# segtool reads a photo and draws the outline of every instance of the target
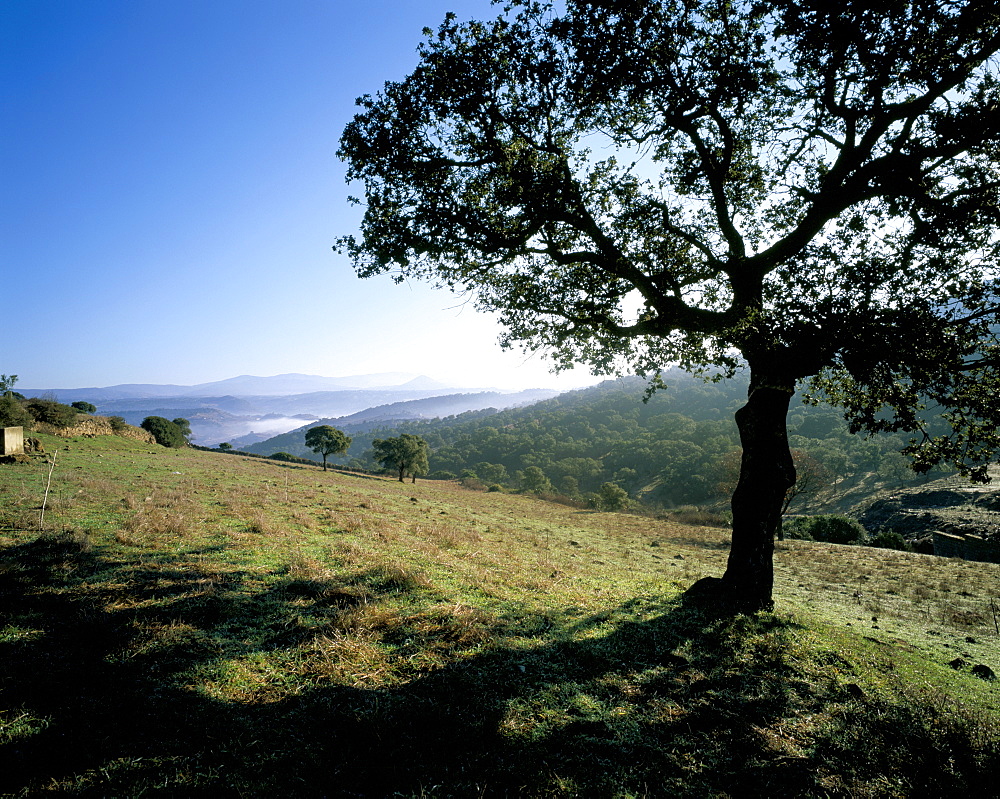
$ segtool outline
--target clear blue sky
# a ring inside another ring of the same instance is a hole
[[[423,26],[437,27],[448,10],[464,18],[493,16],[498,12],[485,0],[13,0],[0,5],[0,321],[3,327],[0,372],[20,375],[21,386],[58,388],[138,382],[193,384],[244,374],[310,373],[334,376],[394,371],[410,372],[465,386],[570,386],[593,382],[585,370],[553,378],[544,359],[499,351],[495,321],[422,284],[397,286],[387,279],[360,280],[331,247],[337,236],[355,230],[358,212],[346,204],[344,169],[335,156],[340,133],[355,111],[354,99],[410,72]]]

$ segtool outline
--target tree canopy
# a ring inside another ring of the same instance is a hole
[[[747,404],[737,414],[743,452],[741,476],[733,497],[733,541],[722,589],[743,610],[771,606],[773,537],[783,500],[796,477],[784,427],[789,397],[806,381],[817,398],[839,404],[855,431],[908,431],[914,435],[906,450],[921,471],[946,461],[979,480],[1000,448],[996,325],[1000,206],[1000,12],[994,3],[971,0],[798,1],[665,0],[627,5],[567,0],[565,7],[524,1],[493,21],[460,23],[452,14],[422,43],[414,73],[359,101],[362,110],[344,130],[339,153],[365,194],[361,233],[337,241],[363,277],[383,273],[424,278],[470,295],[481,309],[497,312],[506,329],[502,342],[549,351],[558,366],[583,361],[602,373],[630,370],[653,376],[667,363],[726,376],[743,367],[751,372]],[[921,410],[936,408],[948,426],[931,431]]]
[[[351,444],[352,439],[340,430],[329,425],[320,425],[309,429],[305,432],[305,443],[312,451],[322,455],[324,472],[327,470],[327,457],[332,454],[342,454],[346,453]]]
[[[157,443],[164,447],[177,448],[185,447],[188,443],[186,435],[190,430],[188,426],[187,432],[175,423],[179,421],[187,421],[182,419],[172,421],[160,416],[150,416],[143,419],[140,426],[153,435]]]
[[[377,439],[372,442],[375,460],[388,470],[398,472],[398,479],[402,483],[406,474],[411,475],[414,484],[418,475],[426,474],[429,469],[428,457],[429,449],[427,441],[419,436],[403,432],[400,436],[383,439]]]

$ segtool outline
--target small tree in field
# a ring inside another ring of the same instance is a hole
[[[542,493],[553,492],[554,488],[551,482],[540,467],[536,466],[528,466],[524,470],[517,473],[517,478],[522,491],[534,493]]]
[[[429,448],[426,440],[416,435],[403,433],[399,436],[385,439],[377,439],[372,442],[375,461],[379,463],[387,470],[398,472],[398,479],[402,483],[406,474],[411,474],[414,484],[418,475],[426,474],[429,470],[428,456]]]
[[[155,416],[145,417],[140,426],[151,433],[158,444],[165,447],[180,448],[187,445],[187,440],[182,430],[173,422],[163,417]]]
[[[614,511],[627,509],[630,501],[626,490],[614,483],[604,482],[595,496],[595,505],[599,510],[608,511]]]
[[[753,611],[772,607],[774,535],[795,470],[786,435],[786,411],[797,388],[842,406],[853,431],[913,431],[907,451],[919,471],[945,461],[979,480],[1000,449],[1000,295],[1000,17],[995,4],[976,0],[839,0],[642,0],[632,3],[522,1],[494,21],[459,23],[451,13],[436,31],[428,30],[413,74],[359,100],[360,112],[343,132],[339,153],[363,191],[361,234],[337,241],[363,277],[390,272],[468,293],[482,310],[497,312],[506,332],[501,342],[549,351],[559,367],[583,361],[605,375],[627,370],[653,376],[667,363],[718,376],[749,370],[748,402],[735,414],[742,445],[740,476],[732,496],[732,539],[726,572],[714,587],[734,610]],[[933,424],[919,412],[936,408]]]
[[[341,431],[329,425],[322,425],[308,429],[305,434],[305,443],[312,451],[322,455],[324,472],[327,470],[327,456],[337,454],[346,454],[353,440]]]
[[[82,413],[89,414],[94,414],[97,410],[96,406],[91,403],[84,401],[76,401],[71,403],[71,407]]]
[[[175,418],[172,422],[178,430],[185,440],[186,444],[192,435],[192,433],[189,420],[182,418]]]

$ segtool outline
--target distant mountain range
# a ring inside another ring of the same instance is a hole
[[[226,395],[247,396],[284,396],[324,391],[394,388],[404,390],[444,391],[458,389],[435,381],[428,377],[396,372],[342,377],[328,377],[293,373],[264,377],[244,375],[223,380],[187,386],[163,384],[123,384],[107,387],[27,389],[17,389],[27,396],[55,395],[61,403],[82,400],[94,403],[120,399],[166,397],[217,397]]]
[[[496,391],[445,395],[388,404],[368,408],[356,413],[336,418],[319,419],[273,437],[251,436],[230,440],[233,445],[250,452],[269,454],[280,451],[298,450],[302,448],[305,429],[320,424],[327,424],[352,430],[366,430],[392,422],[438,419],[468,412],[490,409],[501,410],[530,405],[560,395],[558,391],[546,389],[531,389],[518,392],[504,393]]]
[[[53,396],[61,402],[88,401],[96,406],[98,415],[116,415],[135,425],[148,416],[183,417],[191,423],[193,443],[209,447],[225,441],[244,446],[320,420],[336,420],[361,414],[378,421],[435,418],[490,407],[505,409],[558,395],[556,390],[538,389],[518,392],[451,387],[427,377],[394,372],[343,377],[288,374],[265,377],[245,375],[223,380],[188,386],[153,384],[126,384],[104,387],[45,389],[19,389],[25,396]]]

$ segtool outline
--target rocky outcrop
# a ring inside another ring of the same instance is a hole
[[[83,417],[76,425],[65,428],[56,427],[45,423],[39,423],[34,426],[36,431],[60,437],[75,437],[80,436],[91,437],[107,435],[116,435],[120,437],[138,440],[144,443],[155,444],[155,438],[144,429],[130,425],[120,423],[113,426],[109,418],[97,416]]]
[[[858,508],[852,514],[871,534],[883,530],[898,532],[921,551],[952,557],[1000,562],[1000,492],[996,481],[1000,473],[991,469],[992,484],[971,484],[957,477],[948,477],[919,486],[897,490],[877,497]]]

